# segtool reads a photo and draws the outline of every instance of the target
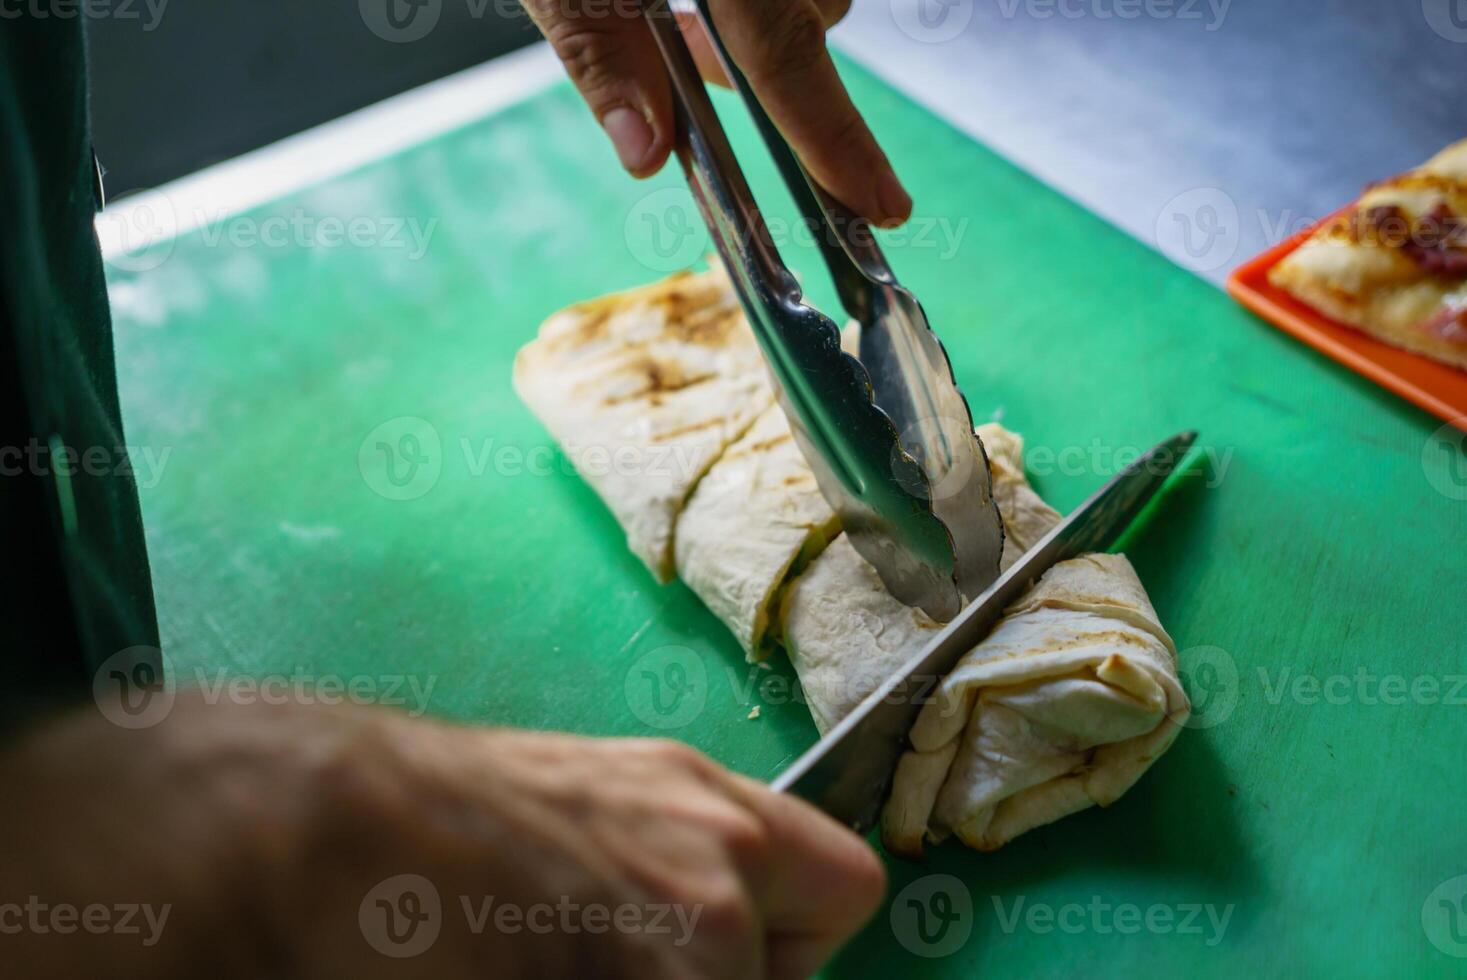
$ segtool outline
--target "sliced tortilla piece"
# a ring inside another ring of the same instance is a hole
[[[916,653],[941,629],[941,624],[889,595],[873,566],[860,556],[845,535],[839,537],[787,588],[781,614],[782,642],[796,671],[809,710],[822,735]]]
[[[751,661],[766,658],[773,644],[765,641],[779,590],[789,574],[818,554],[838,532],[839,519],[826,502],[805,459],[794,440],[784,412],[777,404],[770,406],[738,441],[731,445],[700,482],[677,520],[674,548],[678,575],[732,631]]]
[[[992,851],[1023,832],[1094,804],[1108,805],[1121,796],[1171,743],[1191,711],[1177,675],[1175,651],[1129,562],[1121,555],[1090,554],[1058,564],[1010,608],[991,634],[961,661],[922,710],[911,732],[914,759],[900,766],[884,816],[884,836],[890,848],[909,855],[920,853],[923,838],[938,840],[953,832],[973,848]],[[953,760],[944,774],[934,760]]]
[[[892,597],[873,568],[842,535],[787,588],[781,614],[781,638],[799,677],[813,719],[822,734],[921,649],[943,625]],[[978,428],[993,471],[995,497],[1005,524],[1006,538],[1001,567],[1006,569],[1060,520],[1060,516],[1036,495],[1023,475],[1021,437],[992,422]]]
[[[577,304],[550,317],[515,359],[513,386],[609,508],[626,532],[628,545],[661,583],[672,579],[674,524],[689,494],[712,464],[774,401],[761,353],[725,275],[718,269],[699,274],[680,273],[652,285]]]
[[[987,423],[976,428],[989,460],[993,486],[993,494],[1005,526],[1005,543],[1000,565],[1001,571],[1005,571],[1058,523],[1062,516],[1040,498],[1028,482],[1022,463],[1024,444],[1022,437],[995,423]]]

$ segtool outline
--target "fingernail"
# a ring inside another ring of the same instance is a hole
[[[646,119],[634,109],[625,106],[612,109],[602,118],[602,125],[612,142],[621,163],[625,169],[635,172],[643,163],[653,143],[653,133]]]
[[[877,191],[879,203],[883,212],[881,226],[890,226],[901,224],[911,214],[912,200],[892,170],[888,169],[879,178]]]

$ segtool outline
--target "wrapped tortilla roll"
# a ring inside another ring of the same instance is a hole
[[[755,657],[781,637],[799,674],[816,725],[825,731],[924,646],[941,625],[895,600],[843,535],[828,542],[837,525],[773,400],[759,351],[722,273],[711,271],[581,304],[552,317],[515,361],[515,387],[622,523],[630,546],[661,581],[677,569]],[[1172,741],[1189,708],[1176,678],[1174,650],[1127,561],[1119,556],[1092,555],[1054,566],[944,682],[919,717],[882,820],[889,847],[902,853],[919,853],[923,840],[953,833],[976,848],[993,849],[1025,830],[1090,805],[1116,800]],[[994,493],[1006,525],[1005,568],[1035,544],[1059,519],[1023,478],[1021,439],[997,425],[979,428],[994,474]],[[582,457],[599,448],[603,465]]]
[[[991,634],[961,661],[922,710],[911,732],[913,750],[902,759],[883,819],[884,840],[896,853],[920,854],[923,837],[938,840],[953,832],[974,849],[993,850],[1025,831],[1095,804],[1108,805],[1118,799],[1172,743],[1191,710],[1177,676],[1175,651],[1130,563],[1121,555],[1090,554],[1058,564],[1010,608]]]
[[[678,575],[731,630],[751,660],[764,659],[773,647],[768,629],[780,587],[791,573],[799,570],[838,533],[839,520],[824,499],[778,405],[771,405],[739,440],[730,446],[697,486],[677,522],[674,548]]]
[[[516,357],[513,378],[515,390],[550,432],[625,530],[629,547],[661,582],[670,581],[674,570],[673,541],[675,522],[690,492],[727,447],[742,435],[774,400],[761,354],[722,268],[700,274],[680,274],[648,286],[578,304],[551,316]]]
[[[919,855],[924,838],[940,839],[955,831],[970,846],[992,850],[1023,832],[1095,803],[1108,804],[1120,796],[1169,745],[1190,710],[1176,675],[1175,652],[1129,563],[1121,556],[1089,555],[1052,567],[938,688],[911,731],[914,749],[902,758],[883,818],[883,834],[890,850]],[[782,614],[783,638],[818,729],[825,732],[921,649],[942,626],[887,594],[873,568],[841,537],[788,587]],[[995,424],[979,428],[994,475],[995,494],[1006,527],[1005,569],[1060,520],[1023,478],[1020,438]]]

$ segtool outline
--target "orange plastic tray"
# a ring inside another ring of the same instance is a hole
[[[1389,346],[1302,303],[1268,283],[1268,270],[1300,246],[1319,225],[1314,225],[1275,246],[1236,269],[1227,282],[1228,291],[1238,302],[1289,334],[1425,410],[1467,432],[1467,373],[1424,357]]]

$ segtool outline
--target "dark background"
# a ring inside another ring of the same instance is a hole
[[[111,196],[156,185],[530,43],[539,35],[511,0],[415,0],[357,0],[169,0],[155,18],[144,0],[111,0],[107,15],[88,18],[95,143]],[[436,9],[438,22],[422,38],[404,42],[388,41],[368,27],[368,15],[379,16],[388,3],[396,4],[399,23],[426,24]]]
[[[1467,0],[1187,0],[1194,14],[1220,4],[1226,15],[1215,30],[1193,18],[1107,16],[1115,0],[1067,0],[1087,16],[1057,16],[1039,0],[960,0],[952,9],[971,9],[971,23],[947,43],[926,43],[900,30],[893,11],[924,0],[857,0],[834,38],[843,51],[961,129],[1176,261],[1219,283],[1233,266],[1354,197],[1365,183],[1417,165],[1467,132]],[[165,0],[88,0],[118,13],[91,21],[96,140],[111,196],[155,186],[519,47],[538,37],[514,0],[168,0],[155,25],[146,5]],[[1237,214],[1227,248],[1199,263],[1173,240],[1178,207],[1195,206],[1196,191],[1223,191]],[[412,25],[432,25],[420,38],[399,43],[384,38],[388,9]],[[899,161],[908,147],[887,147]]]

